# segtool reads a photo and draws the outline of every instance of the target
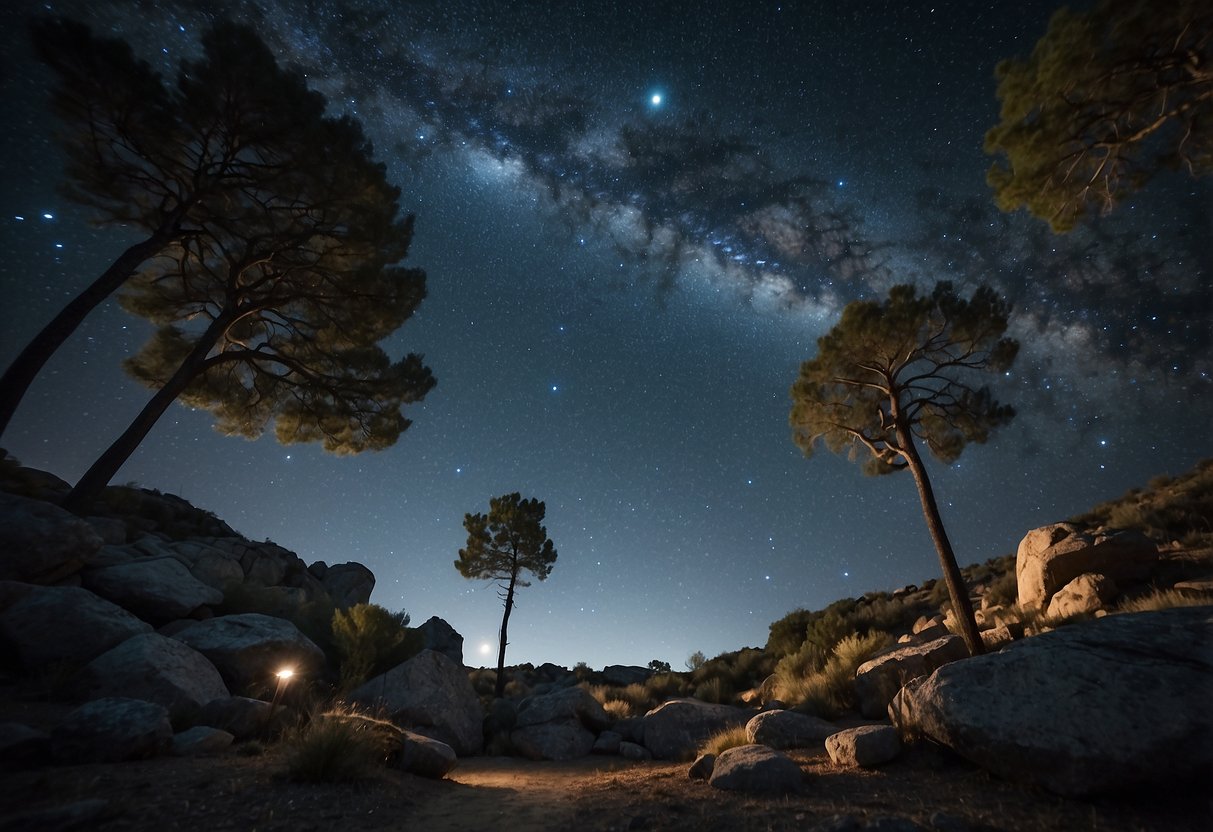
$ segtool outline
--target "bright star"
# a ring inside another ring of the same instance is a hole
[[[662,96],[659,94],[652,94],[650,101],[653,106],[659,106],[662,102]]]

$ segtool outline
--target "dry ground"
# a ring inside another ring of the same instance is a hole
[[[805,830],[843,813],[865,820],[888,817],[909,818],[929,828],[987,830],[1212,830],[1208,793],[1142,794],[1126,799],[1090,802],[1066,800],[1041,791],[1003,782],[937,751],[918,751],[874,772],[835,769],[823,752],[794,754],[807,776],[802,792],[790,796],[750,797],[722,792],[687,777],[687,765],[661,762],[635,763],[600,756],[567,763],[535,763],[512,758],[466,758],[446,781],[433,781],[385,770],[373,780],[351,785],[309,785],[287,781],[281,755],[272,749],[257,757],[230,751],[214,757],[161,759],[120,764],[49,767],[0,773],[0,830],[59,830],[52,815],[29,815],[87,799],[104,799],[106,808],[78,828],[110,832],[169,832],[175,830],[328,832],[418,829],[433,832],[452,830],[696,830]]]

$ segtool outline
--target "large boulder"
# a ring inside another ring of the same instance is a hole
[[[359,563],[349,562],[327,567],[320,582],[338,608],[347,609],[359,603],[368,603],[375,584],[375,578],[371,570]]]
[[[750,713],[732,706],[712,704],[693,699],[684,698],[671,700],[648,712],[644,718],[643,734],[645,745],[657,759],[690,760],[707,739],[720,731],[746,724]]]
[[[246,697],[234,696],[214,699],[204,705],[196,717],[197,724],[223,730],[231,734],[238,740],[243,740],[277,735],[290,726],[297,718],[297,714],[290,708],[280,705],[276,707],[270,702]]]
[[[1114,581],[1107,576],[1091,573],[1085,573],[1075,578],[1054,594],[1048,605],[1047,614],[1049,618],[1065,618],[1075,615],[1094,612],[1102,608],[1117,595],[1117,589]]]
[[[442,653],[459,665],[463,665],[463,637],[443,619],[434,615],[418,628],[423,636],[423,649],[433,650]]]
[[[141,618],[154,624],[160,624],[187,617],[201,606],[220,604],[224,598],[223,593],[195,578],[186,566],[173,557],[152,558],[85,571],[84,584],[86,588],[134,613]]]
[[[603,683],[621,687],[633,684],[643,684],[654,672],[648,668],[638,666],[608,665],[600,673]]]
[[[815,747],[819,748],[825,739],[838,731],[838,727],[832,723],[817,717],[792,711],[776,709],[762,712],[750,719],[746,726],[747,737],[751,743],[765,745],[772,748],[781,749]]]
[[[49,583],[59,580],[79,570],[103,546],[103,540],[88,522],[51,503],[0,492],[0,580],[8,580]]]
[[[519,752],[532,759],[567,760],[585,756],[593,750],[596,732],[604,729],[612,723],[600,703],[587,691],[580,687],[572,687],[526,698],[519,707],[510,740]]]
[[[1016,560],[1016,572],[1019,605],[1025,609],[1045,609],[1055,593],[1075,578],[1085,573],[1098,573],[1121,583],[1145,579],[1157,561],[1157,546],[1143,534],[1134,530],[1086,530],[1070,523],[1059,523],[1031,530],[1019,543]]]
[[[114,762],[153,757],[169,752],[173,734],[167,710],[162,706],[135,699],[114,697],[95,700],[85,704],[68,715],[51,733],[51,748],[54,758],[61,763]]]
[[[861,713],[870,720],[884,717],[889,704],[903,685],[912,679],[929,673],[942,665],[968,657],[969,653],[961,637],[950,634],[922,644],[911,643],[880,655],[864,663],[857,669],[854,685]]]
[[[94,659],[83,671],[84,685],[92,698],[111,696],[128,696],[162,705],[172,714],[191,714],[213,699],[230,696],[217,669],[200,653],[180,641],[154,633],[145,633],[131,638]]]
[[[233,734],[213,727],[198,725],[172,736],[171,753],[175,756],[197,756],[222,752],[232,745],[235,739]]]
[[[594,733],[575,720],[561,720],[530,725],[516,729],[510,733],[510,740],[517,751],[522,755],[531,759],[561,761],[574,759],[586,756],[592,752],[596,739]]]
[[[78,587],[45,587],[12,582],[0,582],[0,637],[14,648],[22,665],[30,669],[54,663],[84,664],[129,638],[152,630],[151,626],[114,604]]]
[[[797,791],[803,786],[804,774],[795,762],[782,753],[762,745],[750,744],[727,749],[715,759],[709,781],[712,787],[723,790],[764,793],[784,793]]]
[[[383,709],[393,721],[448,744],[461,756],[474,755],[480,751],[483,743],[482,731],[483,713],[479,700],[463,668],[444,655],[432,650],[423,650],[415,656],[384,674],[369,681],[350,694],[351,701]]]
[[[399,768],[412,774],[433,779],[441,779],[457,766],[457,756],[454,750],[446,743],[402,729],[400,740]]]
[[[603,707],[593,695],[582,687],[571,687],[544,694],[529,697],[522,702],[518,708],[515,725],[519,727],[566,720],[579,722],[594,731],[600,731],[610,726],[613,721],[606,713]]]
[[[959,754],[1004,777],[1040,785],[1059,794],[1074,795],[1108,792],[1152,782],[1171,782],[1213,776],[1213,625],[1213,605],[1107,617],[1062,628],[1006,646],[999,652],[947,665],[904,689],[889,711],[909,728],[953,748]]]
[[[274,675],[281,669],[290,668],[297,674],[307,674],[320,668],[325,660],[323,652],[290,621],[254,613],[218,617],[194,623],[177,632],[173,636],[202,654],[216,667],[231,691],[242,693],[252,687],[260,686],[263,692],[273,684]]]
[[[869,767],[879,765],[895,758],[900,751],[901,743],[897,730],[890,725],[863,725],[838,732],[825,739],[825,747],[832,761],[837,765],[852,767]]]

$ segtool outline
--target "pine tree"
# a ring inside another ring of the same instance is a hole
[[[941,517],[928,474],[916,446],[922,441],[934,457],[946,463],[956,460],[969,442],[984,443],[994,429],[1010,421],[1015,411],[995,401],[988,387],[972,383],[983,374],[1006,371],[1015,358],[1019,343],[1004,337],[1010,308],[988,287],[979,287],[968,301],[960,297],[949,282],[940,282],[930,295],[919,295],[911,285],[893,286],[885,302],[857,301],[847,305],[837,326],[818,340],[818,356],[804,363],[791,390],[793,440],[810,457],[819,441],[836,454],[846,449],[853,460],[862,458],[865,474],[883,474],[909,469],[915,480],[924,514],[964,638],[972,655],[983,650],[967,591]]]
[[[504,694],[505,681],[504,668],[508,623],[513,607],[516,590],[531,585],[520,577],[525,570],[541,581],[549,575],[558,556],[544,526],[545,504],[537,499],[525,500],[517,492],[490,499],[490,514],[465,514],[464,526],[468,533],[467,547],[460,550],[454,567],[466,578],[496,581],[504,604],[500,637],[495,694],[499,698]]]
[[[1213,173],[1213,8],[1204,0],[1178,0],[1164,4],[1139,0],[1102,0],[1090,11],[1079,13],[1063,8],[1056,12],[1030,57],[1004,60],[996,70],[1002,119],[986,134],[985,151],[1002,157],[987,173],[999,207],[1010,212],[1022,206],[1060,232],[1067,231],[1093,210],[1108,212],[1162,169],[1181,169],[1197,177]]]

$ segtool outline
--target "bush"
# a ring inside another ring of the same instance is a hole
[[[1131,613],[1151,611],[1190,606],[1200,606],[1213,604],[1213,595],[1205,593],[1199,594],[1191,594],[1172,589],[1157,589],[1147,594],[1135,598],[1123,600],[1116,608],[1116,612],[1123,613]]]
[[[618,699],[611,699],[603,703],[604,710],[612,720],[617,721],[631,717],[635,715],[633,708],[628,702]]]
[[[993,579],[989,585],[985,597],[987,604],[991,606],[996,605],[1010,606],[1016,604],[1018,600],[1018,587],[1016,573],[1013,566],[1010,570]]]
[[[731,748],[751,744],[745,725],[723,730],[710,737],[698,750],[699,755],[707,754],[718,755]]]
[[[423,643],[421,632],[407,629],[409,617],[404,611],[393,613],[376,604],[359,603],[345,611],[337,610],[333,612],[331,620],[332,641],[340,663],[340,688],[345,691],[352,690],[371,678],[391,669],[419,652]]]
[[[717,676],[709,679],[696,687],[693,696],[701,701],[714,704],[729,704],[735,697],[736,691],[729,686],[727,681],[723,677]]]
[[[775,691],[777,698],[798,709],[826,718],[832,718],[843,712],[854,708],[856,704],[853,682],[857,668],[873,656],[894,642],[889,634],[877,631],[865,634],[851,634],[838,642],[824,666],[806,673],[804,669],[813,666],[813,660],[808,654],[815,648],[806,644],[801,652],[782,661],[776,669]]]
[[[295,781],[318,783],[341,783],[367,779],[375,775],[393,749],[399,735],[397,729],[389,723],[350,712],[332,711],[318,715],[285,741],[285,751],[288,776]]]
[[[643,685],[646,692],[646,702],[650,703],[655,706],[676,697],[685,696],[687,689],[687,682],[684,675],[671,672],[651,676]]]

